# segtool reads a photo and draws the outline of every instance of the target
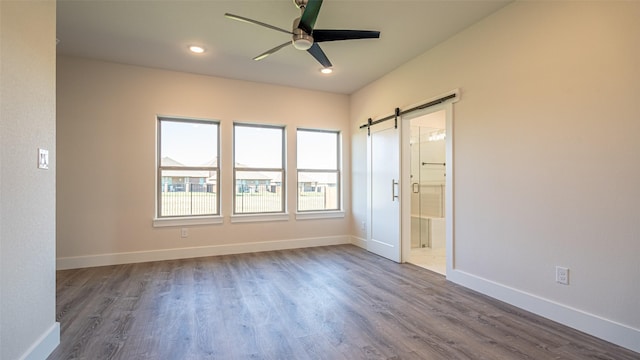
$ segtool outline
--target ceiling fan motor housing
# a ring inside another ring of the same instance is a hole
[[[295,48],[299,50],[308,50],[313,44],[314,40],[312,36],[308,34],[302,29],[298,28],[300,20],[300,18],[296,18],[293,23],[293,27],[292,32],[293,34],[292,39],[292,43]],[[301,0],[294,0],[299,1]]]

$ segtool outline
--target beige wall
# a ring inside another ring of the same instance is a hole
[[[366,163],[366,132],[357,128],[370,117],[389,115],[396,106],[405,107],[456,88],[461,89],[461,98],[454,106],[455,271],[447,276],[453,280],[640,351],[640,260],[640,213],[637,202],[640,197],[640,140],[640,2],[519,2],[510,5],[351,96],[353,219],[355,225],[366,218]],[[571,285],[565,286],[554,283],[555,265],[569,266]],[[358,229],[354,235],[366,238]]]
[[[289,245],[349,241],[349,216],[335,219],[295,220],[296,179],[295,168],[295,127],[335,129],[343,132],[343,168],[349,169],[350,145],[348,96],[161,70],[69,57],[59,57],[58,62],[58,213],[58,258],[64,267],[96,265],[102,263],[135,261],[237,251],[239,245],[256,242],[268,242],[259,246],[242,247],[243,251],[270,249],[285,240]],[[189,226],[189,238],[180,238],[180,227],[154,228],[151,224],[155,214],[156,115],[180,116],[220,120],[221,142],[221,172],[223,225]],[[289,220],[257,223],[230,223],[232,184],[232,125],[233,121],[287,125],[288,197]],[[344,209],[349,215],[350,195],[348,185],[343,189]],[[347,170],[343,173],[345,184],[351,184]],[[304,243],[305,239],[319,240]]]
[[[17,359],[25,356],[37,359],[46,357],[59,342],[59,327],[55,320],[55,191],[56,160],[55,122],[55,1],[0,1],[0,243],[0,359]],[[49,150],[50,170],[37,170],[37,151],[39,147]]]

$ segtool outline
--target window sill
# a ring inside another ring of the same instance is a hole
[[[199,216],[197,217],[177,217],[157,218],[153,219],[153,227],[168,227],[181,226],[198,225],[202,225],[223,224],[223,216]]]
[[[289,221],[289,214],[285,213],[278,213],[276,214],[261,214],[239,215],[234,215],[230,216],[231,223],[239,223],[258,222],[281,221]]]
[[[296,212],[296,220],[322,219],[337,218],[344,218],[345,216],[344,211],[319,211],[315,212]]]

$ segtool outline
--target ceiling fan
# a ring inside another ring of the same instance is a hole
[[[292,40],[277,46],[255,57],[254,60],[261,60],[283,48],[291,44],[298,50],[305,50],[311,54],[323,67],[328,68],[333,66],[318,44],[320,42],[374,38],[380,38],[380,31],[356,30],[331,30],[313,29],[322,4],[323,0],[293,0],[295,4],[301,11],[301,17],[295,19],[293,23],[293,27],[291,31],[258,21],[237,15],[225,13],[225,17],[235,20],[250,23],[292,35]]]

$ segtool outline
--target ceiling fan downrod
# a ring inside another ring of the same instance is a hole
[[[306,6],[308,2],[308,0],[293,0],[294,4],[303,11]]]

